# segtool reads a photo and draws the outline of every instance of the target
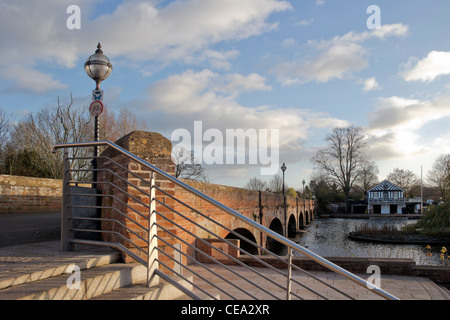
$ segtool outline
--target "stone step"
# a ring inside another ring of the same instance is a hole
[[[122,287],[115,290],[107,294],[106,294],[92,298],[91,300],[177,300],[185,294],[173,285],[161,279],[160,284],[150,287],[148,287],[143,284],[131,285]],[[187,289],[192,291],[193,287],[189,282],[193,280],[193,277],[189,277],[187,281],[181,278],[177,279],[178,284],[182,285]]]
[[[9,265],[9,270],[3,270],[3,267],[0,267],[0,290],[13,286],[45,279],[68,273],[68,270],[74,265],[78,266],[80,270],[85,270],[118,262],[121,258],[120,254],[114,250],[107,253],[87,254],[78,254],[74,253],[73,256],[63,256],[63,259],[60,255],[52,256],[48,256],[43,259],[37,259],[34,257],[20,256],[20,253],[15,256],[11,255],[0,257],[0,261],[6,269]]]
[[[124,286],[132,284],[141,283],[145,281],[147,271],[145,267],[140,264],[129,264],[115,263],[115,264],[99,266],[94,268],[84,269],[79,273],[80,277],[79,286],[75,289],[70,287],[78,282],[70,281],[75,278],[75,274],[62,274],[40,280],[25,283],[0,290],[0,300],[85,300],[105,294]]]

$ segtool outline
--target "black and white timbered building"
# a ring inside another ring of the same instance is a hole
[[[367,191],[367,212],[370,214],[393,214],[402,213],[406,207],[405,191],[399,187],[387,180],[385,180],[380,183],[371,189]]]

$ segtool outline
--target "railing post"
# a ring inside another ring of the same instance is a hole
[[[286,300],[291,300],[291,292],[292,280],[291,282],[292,274],[292,261],[293,257],[292,248],[290,247],[288,247],[288,264],[287,281],[287,285]]]
[[[152,171],[151,176],[150,188],[150,192],[149,207],[150,207],[148,220],[148,250],[147,273],[147,283],[149,287],[154,285],[159,284],[159,276],[154,272],[159,268],[158,260],[157,241],[156,211],[155,190],[155,172]]]
[[[70,243],[70,239],[73,238],[73,232],[69,230],[71,230],[71,221],[70,190],[70,165],[68,157],[68,153],[67,149],[64,149],[64,166],[63,179],[62,202],[61,227],[61,251],[73,251],[73,244]]]

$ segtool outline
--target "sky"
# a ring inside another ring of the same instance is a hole
[[[113,65],[113,73],[101,85],[106,106],[114,111],[125,107],[146,122],[149,131],[159,132],[170,140],[174,132],[190,132],[192,141],[201,139],[200,156],[223,137],[223,153],[227,154],[226,130],[252,130],[258,134],[258,149],[267,143],[272,155],[279,155],[270,164],[286,164],[286,184],[300,190],[303,178],[308,184],[313,170],[311,158],[325,143],[325,138],[333,128],[354,125],[362,128],[368,145],[367,156],[378,165],[380,182],[395,168],[411,170],[419,177],[426,174],[439,154],[450,153],[450,38],[449,1],[383,0],[177,0],[124,1],[116,0],[1,0],[0,8],[0,107],[19,121],[29,114],[56,103],[57,97],[63,102],[73,95],[76,106],[88,108],[95,83],[84,73],[84,62],[95,51],[98,41]],[[269,182],[271,175],[262,175],[263,157],[251,162],[249,157],[242,165],[232,161],[203,163],[210,182],[241,187],[253,176]]]

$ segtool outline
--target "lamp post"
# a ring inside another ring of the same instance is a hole
[[[99,132],[99,116],[103,110],[103,105],[101,102],[103,99],[103,92],[100,88],[100,83],[104,80],[109,77],[113,69],[112,65],[110,62],[109,58],[104,55],[99,41],[97,48],[94,54],[89,57],[86,61],[84,65],[85,70],[88,76],[93,79],[96,83],[96,87],[92,95],[92,99],[93,101],[90,107],[90,112],[92,116],[94,116],[95,121],[94,124],[94,140],[97,141],[99,140],[98,134]],[[97,182],[97,168],[98,146],[94,146],[94,157],[93,161],[94,175],[94,182]]]
[[[282,164],[281,169],[283,173],[283,184],[282,188],[283,194],[283,200],[284,214],[285,230],[285,234],[286,238],[288,237],[287,230],[288,232],[287,222],[287,218],[286,203],[285,186],[285,171],[287,168],[284,162],[283,165]]]
[[[303,187],[302,194],[304,198],[304,189],[305,181],[303,178],[302,185],[303,183]]]

